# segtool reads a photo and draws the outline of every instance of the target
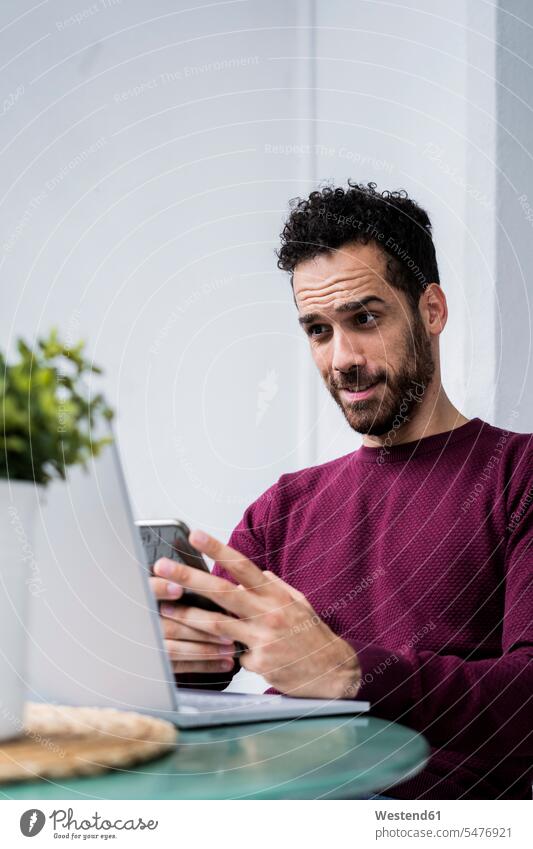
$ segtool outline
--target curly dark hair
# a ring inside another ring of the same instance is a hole
[[[292,273],[299,262],[336,249],[347,244],[375,242],[386,255],[387,278],[390,284],[405,293],[413,309],[417,309],[421,293],[431,282],[440,283],[430,219],[425,211],[402,190],[377,192],[375,183],[359,184],[348,180],[347,188],[326,186],[311,193],[307,199],[296,198],[290,201],[291,211],[281,234],[281,247],[277,254],[279,269]]]

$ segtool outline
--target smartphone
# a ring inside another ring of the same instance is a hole
[[[209,573],[209,569],[202,555],[190,544],[188,539],[190,531],[185,523],[176,519],[153,519],[149,520],[140,520],[135,523],[140,529],[141,539],[150,569],[160,557],[166,557],[173,560]],[[211,600],[195,592],[185,589],[182,597],[175,602],[212,611],[226,613],[223,608]]]
[[[150,570],[160,557],[166,557],[209,573],[209,569],[201,553],[190,544],[189,539],[190,530],[185,522],[175,519],[151,519],[147,520],[139,520],[135,523],[139,529],[143,546]],[[212,600],[185,588],[182,597],[173,603],[182,604],[228,615],[226,611]],[[247,648],[243,644],[236,642],[237,649],[234,656],[236,660]]]
[[[190,530],[186,524],[178,519],[140,519],[135,523],[139,529],[144,550],[150,569],[160,557],[166,557],[196,569],[200,569],[204,572],[209,572],[209,568],[199,551],[190,544],[189,539]],[[222,613],[227,616],[227,611],[217,603],[202,595],[186,589],[181,597],[172,603],[177,604],[185,604],[191,607],[200,607],[204,610],[210,610],[216,613]],[[234,655],[236,659],[247,649],[242,643],[236,642],[237,650]]]

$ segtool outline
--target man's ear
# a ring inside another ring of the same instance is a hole
[[[432,283],[427,286],[420,299],[419,304],[419,309],[422,315],[423,320],[427,330],[432,336],[436,336],[440,335],[446,326],[448,315],[448,311],[446,297],[439,283]]]

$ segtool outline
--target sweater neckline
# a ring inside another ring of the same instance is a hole
[[[398,445],[394,445],[394,433],[385,445],[377,447],[362,446],[354,452],[355,459],[360,462],[371,462],[380,465],[386,463],[410,460],[444,448],[477,434],[485,423],[479,417],[475,417],[462,425],[449,431],[435,434]]]

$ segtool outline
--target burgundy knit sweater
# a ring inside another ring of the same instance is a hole
[[[533,762],[533,435],[498,429],[476,417],[457,429],[397,446],[391,438],[386,448],[363,447],[339,459],[284,476],[246,510],[229,543],[261,567],[269,569],[305,594],[317,612],[335,632],[351,644],[360,658],[363,682],[357,698],[370,700],[372,715],[402,723],[424,733],[433,750],[428,766],[417,776],[383,792],[398,798],[532,798]]]

